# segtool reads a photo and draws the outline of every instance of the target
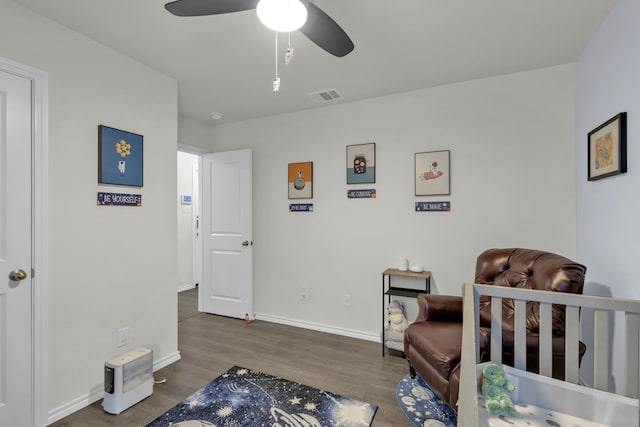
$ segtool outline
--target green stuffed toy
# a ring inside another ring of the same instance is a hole
[[[516,411],[509,395],[511,392],[515,391],[515,385],[511,382],[507,381],[506,375],[501,367],[495,364],[488,364],[483,368],[482,375],[482,393],[485,398],[485,407],[491,413],[498,413],[502,412],[513,417],[517,415]]]

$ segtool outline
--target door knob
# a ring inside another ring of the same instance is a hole
[[[246,240],[242,242],[242,246],[245,247],[249,246],[250,242],[247,240]]]
[[[27,273],[24,270],[20,269],[15,269],[10,272],[9,276],[10,280],[18,282],[23,280],[27,277]]]

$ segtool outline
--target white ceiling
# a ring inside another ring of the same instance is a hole
[[[275,35],[258,21],[255,11],[204,17],[179,18],[165,11],[163,0],[14,0],[19,3],[99,42],[138,60],[178,80],[179,114],[210,124],[230,122],[323,106],[310,98],[308,93],[335,88],[345,98],[339,102],[346,102],[428,87],[574,62],[618,0],[316,0],[315,4],[327,13],[348,33],[355,45],[354,51],[342,58],[334,57],[319,48],[298,31],[291,34],[295,55],[292,67],[284,67],[283,59],[287,36],[280,35],[279,71],[282,89],[276,95],[271,91],[275,72]],[[223,120],[214,123],[209,115],[214,111],[223,113]]]

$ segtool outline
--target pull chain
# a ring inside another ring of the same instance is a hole
[[[280,88],[280,79],[278,75],[278,34],[279,33],[275,32],[275,79],[273,83],[273,92],[275,93],[279,92]]]
[[[294,50],[292,46],[291,45],[291,34],[289,31],[288,36],[288,49],[286,50],[285,57],[285,64],[287,67],[291,65],[293,60],[293,56]]]

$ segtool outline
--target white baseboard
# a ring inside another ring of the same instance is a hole
[[[196,288],[195,284],[185,284],[187,285],[182,285],[177,287],[177,291],[178,293]]]
[[[256,319],[280,324],[318,331],[370,341],[381,343],[381,336],[378,334],[365,332],[343,328],[321,324],[291,319],[265,314],[256,313],[255,315]]]
[[[181,356],[180,351],[177,351],[165,357],[154,362],[153,371],[155,372],[171,364],[180,360]]]
[[[77,411],[86,407],[103,398],[104,394],[104,389],[103,385],[98,385],[93,391],[48,412],[47,425],[51,424]],[[181,359],[180,351],[177,351],[161,359],[154,362],[153,371],[155,372]]]
[[[104,392],[103,387],[100,387],[90,393],[80,397],[48,412],[47,425],[51,424],[97,401],[103,398]]]

